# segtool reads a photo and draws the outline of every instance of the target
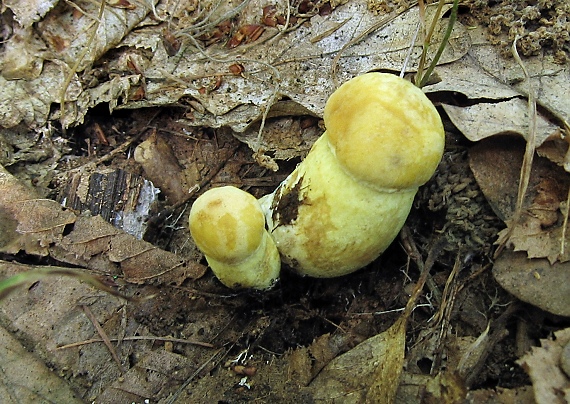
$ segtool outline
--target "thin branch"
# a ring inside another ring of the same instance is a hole
[[[168,337],[146,336],[128,336],[121,339],[123,341],[145,340],[154,341],[159,341],[179,343],[189,344],[196,345],[208,348],[214,348],[214,345],[207,343],[198,341],[176,338]],[[91,339],[83,341],[59,346],[55,350],[62,350],[89,344],[93,343],[104,342],[104,339]],[[119,341],[119,338],[110,338],[107,340],[114,342]]]
[[[122,376],[125,372],[124,369],[115,349],[106,333],[103,329],[91,310],[85,304],[80,306],[86,315],[92,323],[101,337],[111,354],[118,367]]]

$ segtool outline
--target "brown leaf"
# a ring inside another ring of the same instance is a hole
[[[366,340],[344,354],[339,356],[330,362],[313,381],[310,386],[314,393],[315,402],[338,403],[388,403],[393,401],[400,381],[404,357],[406,318],[400,317],[388,330]]]
[[[180,284],[188,278],[200,278],[207,268],[197,263],[186,261],[174,254],[156,247],[149,243],[138,239],[115,228],[100,217],[81,216],[70,233],[62,241],[61,246],[64,252],[71,253],[80,258],[86,267],[101,269],[101,265],[107,267],[117,264],[126,281],[140,284],[148,282],[153,283],[173,283]]]
[[[168,197],[169,203],[173,205],[184,200],[187,197],[190,187],[187,183],[183,173],[183,168],[174,154],[174,153],[168,142],[154,131],[150,137],[139,145],[135,150],[134,158],[137,163],[141,164],[145,172],[146,177]]]
[[[493,274],[498,283],[506,290],[521,300],[554,314],[564,316],[570,316],[570,285],[568,281],[570,273],[570,262],[550,264],[546,259],[527,259],[524,253],[505,251],[496,260],[493,267]]]
[[[499,233],[500,239],[502,235],[511,232],[509,240],[515,251],[526,251],[529,258],[548,258],[551,263],[558,261],[564,262],[570,259],[570,248],[562,248],[563,225],[564,219],[560,207],[565,203],[570,182],[567,174],[563,169],[544,158],[536,157],[533,164],[529,185],[520,222],[514,224],[509,221],[513,214],[516,199],[524,149],[524,142],[520,138],[504,136],[481,141],[469,150],[469,163],[475,177],[489,203],[495,212],[512,229],[508,228]]]

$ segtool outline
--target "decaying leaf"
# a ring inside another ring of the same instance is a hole
[[[335,8],[330,14],[310,16],[307,24],[298,24],[294,29],[284,33],[281,25],[265,27],[262,36],[248,44],[229,49],[221,43],[209,43],[204,38],[215,34],[216,25],[233,17],[229,29],[259,24],[258,11],[271,4],[263,1],[246,1],[238,5],[237,12],[231,13],[233,4],[201,2],[200,9],[212,9],[203,21],[180,15],[178,26],[170,27],[169,35],[181,46],[174,54],[166,48],[163,26],[153,27],[157,20],[150,18],[141,24],[147,28],[130,32],[152,9],[154,1],[133,3],[135,8],[106,7],[102,20],[95,23],[93,19],[98,13],[98,3],[81,2],[83,13],[61,1],[40,23],[43,41],[55,57],[46,62],[41,75],[34,81],[10,81],[0,78],[0,83],[5,89],[0,100],[1,109],[0,124],[9,128],[23,121],[28,125],[41,125],[46,122],[52,103],[58,103],[65,78],[85,47],[90,46],[78,68],[80,73],[113,46],[123,49],[106,64],[114,72],[105,79],[88,80],[92,70],[86,69],[82,78],[86,85],[82,87],[76,74],[66,94],[68,104],[62,121],[66,127],[81,123],[86,112],[99,103],[108,102],[110,108],[135,108],[160,105],[188,105],[192,112],[189,121],[192,125],[213,127],[228,126],[241,132],[257,120],[280,99],[285,98],[310,114],[321,116],[326,98],[335,88],[335,80],[330,75],[332,62],[336,53],[348,43],[358,38],[342,54],[337,71],[341,72],[340,82],[357,74],[372,70],[401,70],[418,23],[418,7],[413,7],[399,15],[395,12],[383,21],[369,11],[365,0],[350,1]],[[440,63],[449,63],[463,56],[469,47],[469,39],[464,27],[457,23]],[[416,44],[407,67],[413,71],[421,51],[421,44]],[[228,68],[238,62],[245,69],[241,75],[230,74]],[[132,98],[132,94],[145,80],[144,96]],[[41,90],[34,100],[28,100],[31,86]],[[440,38],[447,21],[443,20],[436,30],[436,39]],[[93,43],[86,43],[94,28],[98,30]],[[165,6],[172,13],[181,13],[175,6]],[[137,69],[133,70],[129,60],[136,60]],[[277,10],[285,15],[286,9]]]
[[[102,270],[111,273],[122,272],[126,281],[136,283],[174,283],[179,284],[189,278],[197,278],[203,275],[206,268],[200,264],[182,259],[174,254],[156,247],[150,243],[142,241],[115,228],[99,216],[82,216],[78,217],[72,231],[63,238],[57,245],[52,248],[52,256],[65,262],[70,262],[90,268]]]
[[[97,402],[143,402],[156,395],[156,391],[171,388],[173,383],[182,384],[194,371],[195,363],[191,360],[182,355],[164,350],[148,350],[145,357],[125,374],[124,377],[109,384],[107,388],[98,395]],[[147,376],[152,373],[152,377]]]
[[[42,18],[60,1],[58,0],[7,0],[2,4],[14,13],[14,17],[22,27],[28,27]]]
[[[66,225],[73,223],[75,219],[73,213],[64,210],[54,201],[46,199],[39,199],[33,190],[25,186],[0,165],[0,215],[2,231],[0,247],[3,252],[14,254],[23,249],[32,254],[44,256],[48,254],[49,245],[60,241]]]
[[[339,356],[330,362],[313,381],[310,385],[316,402],[331,403],[387,403],[392,402],[398,389],[404,358],[406,319],[401,316],[388,330],[366,340],[344,354]]]
[[[182,383],[195,369],[196,363],[211,355],[211,345],[198,342],[193,352],[195,356],[190,358],[158,348],[156,343],[169,338],[158,338],[125,309],[126,301],[99,290],[75,278],[67,276],[45,276],[40,279],[33,277],[29,278],[26,286],[4,298],[0,304],[0,318],[9,330],[21,340],[27,341],[25,349],[0,327],[0,356],[4,354],[1,367],[3,374],[0,383],[0,397],[3,402],[34,402],[48,399],[52,402],[84,402],[87,396],[90,401],[105,402],[113,401],[138,402],[155,397],[158,391],[166,390],[172,392],[176,388],[171,381]],[[111,361],[111,355],[91,321],[79,306],[87,304],[121,358],[129,357],[135,362],[126,373],[121,375],[119,367]],[[147,309],[157,304],[152,289],[137,286],[137,295],[144,298],[129,306],[129,311],[142,310],[142,320]],[[19,275],[38,267],[0,261],[0,279]],[[58,378],[52,368],[58,369],[57,375],[62,376],[69,384]],[[7,346],[17,357],[2,349]],[[177,341],[193,344],[194,340],[182,340]],[[25,354],[32,349],[34,358]],[[49,363],[51,369],[44,368],[43,363]],[[127,292],[129,288],[123,284],[122,291]],[[74,393],[80,395],[80,399],[74,399]],[[4,399],[9,391],[11,399]],[[102,380],[108,381],[102,387]],[[113,281],[109,276],[106,281]]]
[[[515,137],[501,137],[480,142],[469,150],[470,166],[479,185],[496,214],[510,226],[514,226],[509,241],[516,251],[526,251],[529,258],[548,258],[550,262],[570,260],[570,248],[566,248],[567,240],[563,240],[563,227],[564,221],[562,210],[566,200],[570,183],[567,173],[560,167],[543,158],[534,158],[529,187],[525,200],[523,215],[519,223],[509,223],[514,212],[524,148],[524,143]],[[504,230],[500,235],[508,231]]]
[[[3,376],[0,380],[0,401],[7,403],[12,402],[63,402],[73,404],[83,402],[69,385],[32,353],[31,353],[3,327],[0,327],[0,372]]]
[[[516,133],[526,137],[528,130],[528,122],[529,122],[527,101],[517,98],[496,102],[482,102],[469,106],[463,106],[443,105],[443,107],[452,121],[470,141],[478,141],[496,135],[503,134]],[[537,127],[536,144],[540,145],[547,139],[560,132],[558,126],[552,123],[542,116],[537,116]]]
[[[541,347],[533,347],[530,352],[517,361],[530,376],[533,384],[534,396],[537,404],[561,404],[570,402],[570,377],[561,370],[560,363],[563,351],[565,346],[570,343],[570,328],[555,332],[555,339],[541,339]]]
[[[496,259],[493,268],[493,274],[498,283],[506,290],[521,300],[529,303],[551,313],[562,316],[570,317],[570,284],[568,280],[570,272],[570,262],[550,264],[546,259],[527,259],[524,253],[505,251]]]
[[[414,243],[409,241],[409,235],[407,230],[403,230],[405,242],[409,254],[414,256],[417,264],[421,268],[421,273],[403,312],[392,326],[385,331],[364,341],[349,351],[337,357],[328,363],[312,382],[309,387],[316,402],[337,403],[390,403],[394,402],[400,383],[404,362],[406,339],[406,324],[415,304],[420,295],[434,261],[437,249],[432,249],[424,264]]]
[[[20,251],[35,255],[50,256],[60,261],[102,271],[114,275],[123,274],[127,281],[136,283],[151,282],[181,283],[188,278],[197,278],[203,275],[206,268],[200,264],[184,259],[136,238],[114,227],[100,216],[77,215],[51,200],[33,198],[34,194],[1,167],[0,177],[0,212],[6,232],[2,237],[1,251],[15,254]]]
[[[324,334],[315,339],[309,347],[303,347],[293,350],[287,354],[288,371],[287,375],[288,379],[297,381],[303,386],[307,386],[320,371],[338,354],[341,347],[344,343],[344,338],[329,334]]]
[[[453,122],[470,140],[477,141],[487,137],[511,131],[526,137],[528,133],[528,110],[525,106],[528,93],[528,87],[522,70],[515,60],[503,56],[488,40],[482,27],[475,27],[468,31],[472,42],[469,52],[456,62],[439,66],[437,71],[441,81],[425,88],[426,92],[455,92],[454,104],[447,99],[442,105]],[[538,94],[537,103],[549,113],[544,114],[540,110],[537,119],[536,146],[541,145],[549,135],[559,132],[558,128],[570,122],[570,107],[566,96],[570,91],[570,66],[556,63],[551,54],[525,60],[525,66],[529,73],[534,91]]]
[[[166,140],[155,132],[147,139],[138,145],[134,154],[135,161],[143,167],[146,177],[156,185],[168,198],[171,205],[179,203],[187,198],[188,192],[193,184],[189,184],[184,174],[184,169],[174,154],[172,148]]]

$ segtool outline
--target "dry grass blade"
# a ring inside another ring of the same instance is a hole
[[[121,374],[123,375],[125,372],[121,362],[117,354],[115,349],[106,333],[103,329],[91,310],[85,305],[81,305],[81,308],[92,323],[101,337],[111,354],[118,367]]]
[[[453,6],[450,15],[446,32],[434,57],[429,66],[422,75],[421,73],[423,70],[427,55],[429,44],[434,32],[436,24],[441,15],[442,8],[445,2],[444,0],[440,0],[436,13],[429,31],[424,40],[423,50],[416,78],[416,85],[421,88],[427,83],[447,45],[449,39],[453,30],[453,28],[457,19],[457,15],[459,0],[454,0]]]
[[[528,103],[529,131],[526,140],[526,147],[520,174],[515,211],[509,221],[508,230],[501,240],[498,248],[495,254],[495,258],[499,255],[506,245],[514,229],[519,222],[522,215],[524,199],[528,188],[533,160],[535,154],[537,125],[537,110],[535,93],[527,70],[517,51],[516,45],[519,38],[517,34],[513,42],[512,53],[514,58],[520,66],[523,72],[525,79],[528,84]]]
[[[137,300],[123,295],[108,286],[96,277],[79,270],[56,267],[38,267],[38,268],[15,275],[0,281],[0,301],[19,288],[47,277],[52,276],[66,276],[71,277],[88,284],[98,289],[106,292],[114,296],[122,298],[131,301]]]

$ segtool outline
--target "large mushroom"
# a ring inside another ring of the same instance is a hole
[[[345,83],[332,94],[325,107],[324,116],[326,131],[316,142],[307,156],[273,193],[262,198],[260,202],[265,214],[269,231],[284,261],[303,275],[326,278],[344,275],[363,267],[379,256],[395,238],[407,218],[416,192],[433,174],[442,156],[445,139],[442,122],[434,106],[419,88],[399,77],[383,73],[367,73]]]

